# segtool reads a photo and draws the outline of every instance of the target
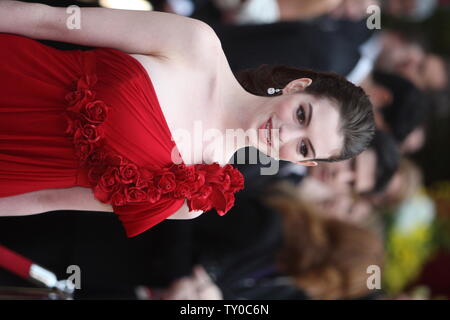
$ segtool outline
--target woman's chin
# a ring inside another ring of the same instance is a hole
[[[268,156],[276,160],[280,160],[279,153],[271,146],[266,145],[264,153]]]

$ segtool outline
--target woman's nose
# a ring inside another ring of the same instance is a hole
[[[279,136],[281,144],[283,144],[293,140],[297,140],[302,137],[306,135],[305,130],[305,129],[297,125],[289,124],[283,124],[279,129]]]

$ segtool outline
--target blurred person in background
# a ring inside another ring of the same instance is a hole
[[[192,274],[187,275],[173,281],[168,287],[164,288],[152,289],[144,286],[140,286],[144,289],[144,294],[140,296],[138,294],[138,299],[145,300],[221,300],[225,299],[221,290],[202,265],[195,265],[192,270]]]
[[[379,4],[378,0],[246,0],[242,1],[226,0],[214,0],[214,3],[222,13],[223,22],[227,23],[242,24],[274,23],[280,21],[289,21],[308,20],[328,15],[336,19],[341,19],[360,20],[367,15],[367,8],[371,5],[375,5]]]
[[[303,298],[320,299],[354,299],[363,298],[371,293],[367,286],[367,267],[371,265],[383,266],[383,245],[380,237],[371,230],[343,221],[320,214],[299,198],[294,186],[288,182],[280,182],[256,198],[241,199],[235,209],[242,212],[227,216],[225,224],[231,223],[236,226],[233,233],[224,232],[223,221],[219,221],[211,215],[203,217],[195,234],[197,246],[194,246],[199,262],[209,274],[209,280],[204,275],[206,293],[210,293],[209,298],[240,299],[283,299],[302,298],[302,291],[306,294]],[[199,298],[203,293],[198,294],[199,281],[195,269],[192,275],[175,280],[161,295],[166,299],[186,299]]]
[[[212,2],[221,13],[222,21],[226,23],[242,24],[249,23],[271,23],[279,21],[306,20],[317,18],[326,15],[328,15],[334,19],[351,20],[360,20],[367,16],[367,8],[372,5],[381,6],[382,11],[387,14],[396,17],[416,22],[425,20],[433,13],[438,4],[438,0],[213,0]]]
[[[303,199],[314,204],[324,212],[342,220],[354,222],[358,224],[365,224],[373,211],[372,199],[375,195],[383,194],[396,172],[399,164],[400,156],[397,144],[392,136],[388,133],[377,131],[374,140],[368,149],[353,160],[340,163],[332,163],[322,164],[308,170],[308,174],[298,186],[298,192]]]
[[[58,213],[48,213],[41,217],[16,217],[4,218],[0,227],[0,242],[52,271],[60,278],[67,278],[67,265],[76,264],[82,271],[82,290],[75,290],[75,299],[246,299],[324,299],[363,298],[372,292],[367,287],[367,266],[374,265],[383,266],[383,251],[381,238],[371,230],[319,214],[316,210],[300,200],[293,185],[288,182],[259,194],[240,193],[231,213],[223,217],[207,214],[191,221],[165,221],[158,225],[150,232],[131,238],[117,236],[121,224],[109,213],[93,213],[91,217],[74,212]],[[0,269],[0,281],[1,285],[29,287],[29,283]],[[150,293],[145,296],[138,287],[150,287]],[[23,233],[17,240],[17,230],[20,226]]]
[[[438,5],[439,1],[437,0],[381,0],[382,10],[389,15],[398,18],[409,20],[415,22],[423,21],[431,16]]]
[[[339,24],[360,23],[358,28],[356,24],[346,28],[342,28],[341,33],[347,35],[355,32],[359,29],[369,31],[363,18],[367,16],[367,8],[371,5],[380,5],[378,0],[326,0],[322,1],[304,0],[258,0],[239,1],[229,0],[217,0],[212,2],[208,1],[203,4],[208,7],[215,4],[230,16],[239,16],[241,11],[241,22],[235,17],[234,22],[239,25],[261,23],[270,23],[271,27],[265,29],[261,28],[259,32],[265,35],[267,42],[274,41],[281,43],[283,38],[288,38],[294,39],[293,28],[284,27],[285,34],[265,34],[270,29],[276,30],[277,22],[297,22],[305,19],[320,18],[309,21],[314,25],[321,25],[328,32],[333,31],[334,35],[340,28]],[[377,65],[380,70],[388,72],[395,72],[410,80],[421,90],[443,90],[448,83],[449,71],[446,59],[425,49],[424,45],[417,36],[412,37],[403,32],[393,30],[387,31],[383,29],[379,46],[382,51],[378,60]],[[382,13],[409,18],[415,21],[429,17],[433,12],[437,4],[437,0],[385,0],[381,2]],[[253,46],[257,41],[254,34],[246,37],[246,32],[252,29],[238,28],[243,33],[236,32],[232,38],[236,40],[244,36]],[[268,11],[276,10],[286,5],[286,17],[278,19],[274,18],[267,19]],[[212,25],[219,25],[225,21],[209,20],[200,14],[195,17],[195,18],[206,21]],[[290,48],[300,54],[298,62],[290,65],[299,64],[309,68],[308,62],[302,61],[301,51]],[[226,38],[224,46],[226,52],[236,51],[236,54],[241,51],[238,44],[234,44],[233,49],[227,50]],[[304,50],[310,51],[315,46],[307,42],[302,45]],[[297,41],[305,41],[307,36],[297,34]],[[372,46],[370,55],[377,55],[378,50]],[[232,28],[227,28],[223,26],[225,35],[232,32]],[[261,63],[271,63],[267,57]],[[323,52],[337,51],[324,49]],[[307,28],[300,23],[298,27]],[[318,32],[312,29],[306,32]],[[321,41],[321,45],[325,45],[326,41]],[[327,17],[338,21],[330,21]],[[316,50],[316,54],[320,54],[320,50]],[[230,64],[233,68],[233,60]],[[322,70],[328,69],[318,67]],[[294,41],[290,41],[293,46]],[[256,47],[253,52],[257,52]],[[201,6],[201,2],[197,4]],[[245,55],[245,51],[241,53]]]
[[[217,24],[212,26],[216,32],[232,69],[235,73],[264,64],[278,63],[296,67],[310,68],[325,71],[332,71],[345,76],[354,69],[361,57],[360,45],[365,42],[372,32],[360,24],[350,24],[352,31],[345,33],[339,28],[330,30],[327,24],[311,24],[300,22],[284,22],[264,25],[249,25],[241,26]],[[362,30],[362,36],[358,30]]]
[[[384,192],[372,196],[372,200],[375,205],[379,207],[394,208],[399,206],[404,201],[412,197],[423,185],[423,177],[421,169],[412,161],[403,157],[399,163],[398,170],[397,170],[388,184]]]
[[[172,0],[162,1],[154,1],[157,9],[177,13],[183,15],[189,15],[198,19],[206,21],[210,23],[220,23],[241,25],[248,24],[264,24],[285,21],[298,21],[302,20],[306,21],[325,16],[329,16],[335,19],[341,19],[360,20],[367,16],[367,8],[371,5],[378,5],[380,0],[211,0]]]
[[[363,297],[371,292],[367,287],[367,267],[371,265],[383,266],[383,246],[380,236],[367,228],[359,227],[349,222],[339,220],[316,213],[312,209],[308,209],[308,204],[299,199],[295,189],[291,184],[285,183],[277,186],[278,190],[273,190],[273,196],[267,197],[267,204],[279,211],[283,217],[285,239],[285,246],[280,255],[280,263],[282,270],[294,277],[297,284],[304,288],[312,297],[322,299],[349,299]],[[305,239],[303,232],[310,237]],[[308,267],[308,261],[312,267]],[[303,228],[307,228],[300,232]]]
[[[374,106],[374,111],[377,128],[390,132],[396,140],[402,153],[413,153],[418,151],[425,143],[425,131],[424,127],[430,110],[430,101],[427,95],[420,90],[416,88],[414,84],[408,80],[396,74],[375,71],[361,83],[361,87],[365,90]]]
[[[411,81],[418,88],[424,91],[429,92],[438,91],[447,89],[449,78],[449,61],[442,56],[433,53],[426,49],[423,36],[418,36],[407,34],[403,31],[390,30],[382,32],[382,38],[383,46],[376,64],[377,69],[385,72],[396,73]]]
[[[424,171],[424,182],[428,186],[437,181],[448,179],[450,172],[448,165],[450,153],[444,146],[448,143],[450,111],[449,97],[450,93],[450,64],[447,56],[436,54],[429,49],[428,41],[431,35],[425,36],[409,25],[407,29],[403,28],[396,31],[389,31],[383,32],[383,49],[377,61],[376,69],[382,71],[399,75],[413,83],[416,87],[424,92],[429,100],[427,108],[427,116],[423,125],[419,125],[405,140],[401,147],[403,152],[411,154]],[[405,125],[412,119],[411,115],[406,115],[409,109],[405,108],[401,117],[391,114],[398,119],[395,131],[401,131],[405,129]],[[402,117],[409,121],[401,121]]]

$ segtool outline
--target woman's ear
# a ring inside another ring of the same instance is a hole
[[[287,84],[283,90],[284,95],[285,94],[288,94],[297,92],[302,91],[312,83],[312,79],[308,78],[300,78],[298,79],[292,80],[291,82]]]
[[[304,166],[316,166],[319,164],[315,161],[299,161],[296,163]]]

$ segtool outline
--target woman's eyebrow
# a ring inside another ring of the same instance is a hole
[[[313,112],[313,108],[311,104],[312,103],[308,103],[309,110],[308,115],[306,127],[307,125],[308,127],[311,121]],[[316,153],[314,148],[309,138],[307,140],[309,145],[309,149],[311,150],[313,155],[313,159],[317,158],[316,157]]]
[[[317,158],[316,157],[316,153],[314,148],[310,140],[311,139],[307,139],[311,152],[312,150],[313,155],[313,159]]]
[[[307,125],[308,127],[309,125],[312,117],[313,109],[311,103],[308,104],[309,108],[308,116]]]

